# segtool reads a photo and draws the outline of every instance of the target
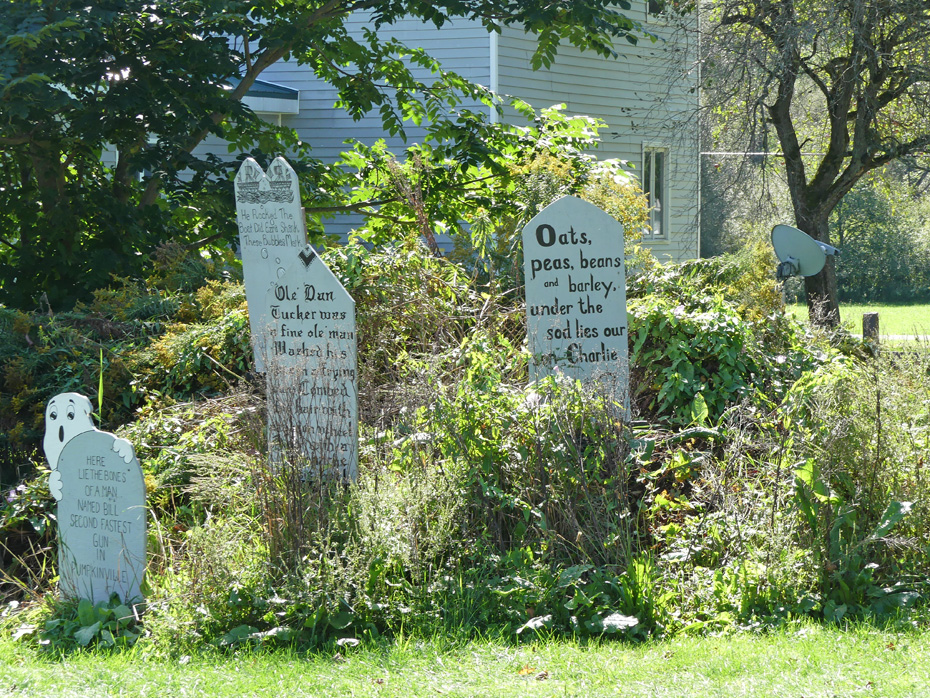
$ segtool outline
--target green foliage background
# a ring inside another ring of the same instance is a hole
[[[838,244],[843,250],[842,264],[837,272],[841,300],[851,302],[889,302],[894,303],[930,300],[930,209],[921,196],[896,180],[893,173],[888,173],[888,181],[873,178],[848,194],[834,212],[833,220],[839,233]]]
[[[927,479],[921,475],[929,437],[930,369],[925,348],[890,356],[840,333],[820,334],[787,318],[763,240],[732,256],[663,266],[636,245],[647,214],[641,194],[618,163],[598,164],[590,155],[600,124],[553,109],[543,115],[538,128],[514,131],[517,144],[500,163],[473,165],[468,184],[442,200],[419,195],[442,189],[447,160],[429,149],[412,148],[401,162],[380,146],[346,156],[375,163],[358,183],[358,195],[392,192],[383,217],[322,255],[356,300],[360,375],[360,457],[358,481],[307,480],[301,463],[270,464],[265,443],[264,381],[252,372],[247,310],[235,260],[225,253],[192,253],[176,244],[159,247],[144,275],[117,276],[70,312],[0,310],[0,418],[4,424],[4,499],[0,501],[0,587],[18,638],[58,651],[143,644],[169,655],[204,647],[335,647],[381,635],[500,634],[516,642],[551,634],[636,639],[770,627],[804,616],[826,621],[906,622],[926,609],[930,519]],[[593,200],[624,222],[627,234],[632,416],[626,421],[592,389],[558,378],[528,385],[519,230],[544,204],[568,192]],[[103,366],[102,426],[132,441],[144,469],[151,517],[146,603],[128,616],[118,600],[94,606],[55,603],[55,513],[38,452],[44,403],[63,389],[95,395]],[[422,243],[455,213],[459,243],[450,258],[437,256]]]
[[[92,292],[108,284],[112,273],[144,277],[159,246],[170,241],[194,250],[222,248],[235,240],[231,178],[243,158],[251,154],[267,167],[269,154],[286,153],[301,178],[311,226],[319,234],[325,214],[341,209],[377,216],[380,202],[404,204],[405,196],[391,190],[390,168],[381,179],[366,176],[389,161],[382,145],[361,146],[343,162],[322,162],[292,129],[278,127],[258,117],[242,101],[266,67],[288,59],[332,88],[337,104],[355,119],[374,112],[386,133],[405,139],[410,123],[422,127],[424,142],[417,147],[428,166],[421,191],[431,219],[456,227],[456,196],[469,188],[469,170],[491,168],[497,177],[507,175],[500,156],[522,143],[518,133],[491,121],[489,109],[502,109],[503,99],[441,66],[421,48],[409,47],[392,35],[396,23],[412,18],[437,28],[459,18],[473,21],[491,33],[513,24],[539,39],[530,60],[532,67],[550,66],[562,41],[603,56],[617,56],[613,40],[634,42],[648,34],[625,14],[632,6],[624,0],[577,0],[572,3],[525,2],[500,4],[478,0],[327,2],[108,0],[104,2],[2,0],[0,12],[0,302],[30,310],[44,302],[58,312],[90,300]],[[231,162],[196,149],[208,136],[225,140],[237,158]],[[353,32],[355,12],[367,14],[368,26]]]
[[[35,603],[17,615],[24,639],[43,638],[58,648],[145,643],[170,653],[206,642],[222,647],[292,645],[304,647],[387,634],[502,632],[517,640],[555,632],[579,636],[641,638],[775,625],[803,615],[827,620],[904,618],[924,605],[930,512],[921,468],[930,429],[923,404],[930,398],[926,357],[874,359],[866,346],[815,334],[782,316],[775,293],[745,293],[745,278],[766,260],[747,256],[678,265],[647,264],[630,275],[630,315],[635,421],[622,424],[598,396],[569,381],[550,380],[527,388],[521,300],[409,242],[371,250],[356,244],[334,249],[325,257],[357,297],[362,384],[359,480],[355,484],[307,483],[299,498],[268,465],[263,436],[262,385],[250,376],[241,284],[219,278],[194,291],[155,291],[133,283],[98,294],[98,305],[124,308],[121,352],[134,384],[118,401],[112,393],[103,411],[136,410],[119,434],[133,441],[146,473],[151,520],[147,610],[142,623],[122,621],[116,603],[92,610]],[[6,534],[3,587],[9,598],[38,598],[54,573],[52,511],[42,474],[7,493],[0,520]],[[282,526],[282,515],[300,504],[296,525]]]

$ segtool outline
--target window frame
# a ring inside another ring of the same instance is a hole
[[[646,24],[651,24],[663,26],[668,26],[670,19],[670,12],[669,8],[671,4],[671,0],[647,0],[645,4],[645,20]]]
[[[669,237],[669,217],[670,201],[669,190],[670,148],[665,144],[643,142],[641,155],[642,171],[641,185],[644,193],[647,197],[649,209],[649,229],[643,231],[643,239],[654,241],[667,241]],[[661,157],[661,171],[659,175],[659,189],[658,206],[654,203],[655,199],[656,169],[655,164],[657,155]],[[658,221],[658,233],[654,223]]]

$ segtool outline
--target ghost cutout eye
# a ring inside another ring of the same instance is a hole
[[[75,408],[73,404],[70,404],[68,408],[67,415],[68,420],[73,420],[75,416]]]
[[[49,418],[53,421],[57,421],[58,416],[57,411],[57,407],[52,407],[52,408],[49,413]]]

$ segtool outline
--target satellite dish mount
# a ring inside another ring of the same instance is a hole
[[[772,230],[771,239],[779,264],[776,271],[776,277],[779,281],[783,281],[794,276],[813,276],[820,272],[824,267],[827,255],[838,255],[840,250],[830,245],[817,241],[799,229],[786,225],[776,225]]]

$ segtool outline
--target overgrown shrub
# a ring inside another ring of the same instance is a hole
[[[923,575],[916,572],[928,563],[930,532],[930,511],[927,506],[930,487],[922,475],[930,434],[930,365],[924,352],[879,357],[867,363],[835,363],[802,378],[788,395],[789,418],[793,416],[794,452],[802,459],[796,469],[796,498],[807,529],[802,543],[811,549],[820,568],[825,597],[834,602],[833,617],[888,611],[914,603],[924,588]]]
[[[843,251],[836,268],[838,294],[842,302],[904,302],[927,301],[930,297],[930,214],[922,197],[914,195],[905,184],[892,177],[868,178],[844,197],[831,215],[831,227],[834,231],[834,244]]]
[[[890,618],[924,598],[929,514],[922,458],[928,447],[926,358],[908,353],[866,361],[864,351],[844,358],[830,342],[782,316],[761,252],[699,263],[637,266],[629,280],[635,420],[624,423],[596,391],[558,377],[527,386],[524,313],[519,293],[477,280],[449,261],[431,257],[412,239],[371,251],[353,243],[325,254],[357,301],[361,405],[359,478],[355,483],[312,477],[301,459],[269,460],[261,380],[246,384],[251,359],[242,285],[217,279],[192,292],[168,293],[143,284],[126,284],[97,296],[117,319],[93,327],[125,327],[128,335],[111,339],[134,378],[123,396],[107,382],[104,411],[111,415],[124,396],[135,417],[119,434],[132,440],[145,470],[151,510],[147,641],[174,650],[205,642],[224,647],[299,643],[305,647],[387,633],[501,631],[523,638],[543,633],[639,638],[781,623],[794,616]],[[37,478],[0,508],[0,533],[25,532],[3,592],[48,588],[55,563],[32,552],[49,548],[51,503]],[[13,332],[0,338],[30,352],[20,331],[44,317],[8,315]],[[96,357],[84,357],[82,388],[92,394],[99,376],[99,346]],[[46,377],[10,362],[3,369],[36,381]],[[44,564],[46,572],[30,577],[29,564]],[[18,407],[38,406],[38,391]]]
[[[527,547],[542,561],[555,565],[595,562],[600,565],[625,564],[638,547],[638,506],[629,496],[628,440],[618,419],[613,416],[607,400],[591,394],[570,382],[548,380],[531,391],[501,383],[489,385],[483,381],[461,383],[453,396],[440,400],[416,422],[417,432],[431,435],[421,445],[446,472],[461,471],[473,534],[500,553]]]
[[[481,307],[488,301],[470,284],[471,280],[460,267],[444,259],[428,255],[419,241],[412,237],[370,252],[358,241],[327,251],[325,258],[355,301],[359,367],[359,383],[362,387],[361,408],[365,419],[375,420],[385,415],[394,415],[404,404],[402,388],[421,364],[430,362],[429,357],[447,352],[450,347],[456,347],[480,319]],[[421,398],[414,390],[414,400]]]
[[[0,452],[5,454],[1,481],[8,482],[18,467],[23,477],[28,474],[30,457],[36,451],[44,429],[44,413],[46,401],[60,392],[79,392],[96,397],[102,370],[104,386],[104,415],[117,424],[128,417],[127,403],[123,399],[132,380],[129,364],[120,349],[129,345],[133,339],[133,329],[117,321],[98,316],[75,313],[53,315],[19,314],[7,328],[0,327],[0,343],[5,344],[11,353],[0,355],[0,425],[7,427],[0,430]]]
[[[706,418],[713,424],[728,410],[745,400],[760,402],[777,401],[802,373],[817,366],[823,360],[826,344],[817,341],[796,322],[785,316],[780,298],[760,292],[751,300],[745,292],[746,261],[715,258],[677,265],[667,265],[640,272],[632,278],[629,306],[631,367],[636,378],[634,397],[644,415],[659,417],[674,424],[692,424],[694,414],[707,410]]]
[[[109,287],[96,290],[90,303],[78,305],[73,312],[57,313],[47,306],[40,312],[17,311],[0,307],[0,483],[12,483],[29,474],[31,460],[42,436],[45,403],[60,392],[78,392],[102,400],[101,428],[112,429],[128,421],[149,390],[183,401],[196,391],[225,389],[247,371],[251,356],[242,322],[246,322],[243,285],[223,279],[231,275],[230,258],[218,255],[211,259],[183,254],[177,247],[165,246],[152,268],[152,276],[146,280],[114,277]],[[196,290],[190,290],[196,277]]]
[[[624,246],[633,264],[646,265],[650,263],[649,254],[636,245],[648,224],[648,203],[637,182],[620,160],[599,161],[590,156],[578,156],[573,163],[544,151],[531,154],[528,158],[510,163],[513,191],[506,192],[506,198],[514,203],[504,215],[496,214],[493,209],[477,209],[468,216],[469,229],[453,235],[455,246],[449,255],[452,260],[476,271],[480,280],[502,290],[522,287],[523,281],[522,228],[541,210],[562,196],[573,195],[597,205],[620,222],[624,228]]]
[[[231,310],[227,306],[222,314],[209,317],[206,321],[173,325],[140,356],[139,387],[153,389],[178,399],[185,399],[197,394],[215,395],[227,390],[241,380],[251,366],[252,358],[247,310],[244,303],[244,288],[240,284],[237,289],[242,295]]]

